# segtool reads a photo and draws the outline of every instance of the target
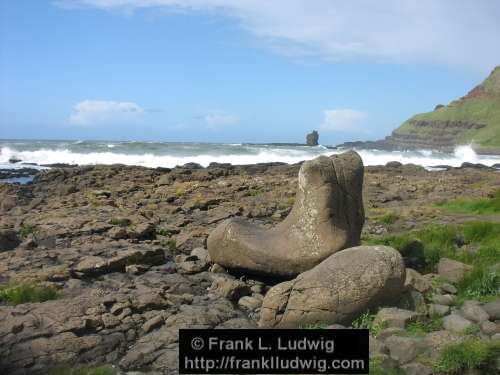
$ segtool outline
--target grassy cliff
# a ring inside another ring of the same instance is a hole
[[[456,145],[472,143],[477,151],[500,153],[500,65],[492,71],[488,78],[465,96],[445,106],[437,106],[434,111],[415,115],[404,123],[387,138],[388,142],[399,148],[424,148],[451,149]]]

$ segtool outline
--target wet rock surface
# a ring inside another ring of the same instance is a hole
[[[228,271],[207,255],[207,237],[224,219],[241,217],[264,229],[275,227],[288,215],[294,203],[299,166],[275,163],[248,166],[212,165],[208,168],[181,167],[172,169],[151,169],[118,165],[112,166],[61,167],[39,173],[31,185],[0,184],[0,284],[32,283],[54,287],[58,292],[58,299],[39,303],[25,303],[15,306],[8,302],[0,302],[0,367],[5,374],[46,374],[54,367],[110,364],[123,372],[138,371],[143,374],[177,374],[178,328],[255,328],[261,317],[262,304],[269,292],[280,281]],[[376,231],[405,231],[432,222],[449,223],[468,219],[438,211],[431,203],[459,197],[483,197],[500,186],[500,174],[489,170],[473,168],[429,172],[420,167],[409,165],[365,168],[363,197],[367,216],[364,235]],[[466,320],[490,341],[499,337],[499,301],[467,305],[465,311],[426,299],[425,304],[446,317],[455,314]],[[386,327],[374,340],[384,364],[390,366],[400,365],[408,371],[425,371],[427,367],[394,353],[398,340],[383,343],[400,328]],[[434,356],[445,344],[462,339],[463,334],[441,329],[423,337],[424,351],[411,340],[405,343],[417,357]],[[405,288],[431,295],[454,295],[453,285],[437,290],[426,276],[412,271]],[[378,220],[388,210],[397,211],[399,219],[389,227]],[[479,322],[467,319],[473,315],[481,317]],[[413,248],[403,258],[411,260]],[[478,306],[489,316],[479,314]]]

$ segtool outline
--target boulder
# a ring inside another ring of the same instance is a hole
[[[20,243],[21,242],[16,232],[12,230],[0,230],[0,252],[10,250],[12,250],[17,247]]]
[[[458,333],[463,333],[466,329],[472,325],[472,322],[459,315],[455,313],[453,313],[443,318],[443,327],[447,330],[451,332]]]
[[[213,280],[210,290],[213,293],[233,301],[238,301],[242,297],[251,294],[250,288],[247,284],[240,280],[236,280],[229,276],[216,276]]]
[[[419,314],[413,311],[406,310],[398,308],[381,308],[375,317],[373,324],[388,327],[400,328],[404,329],[408,323],[415,322],[419,318]]]
[[[475,322],[480,323],[484,321],[488,321],[490,318],[489,314],[485,311],[483,307],[480,306],[478,301],[469,300],[464,302],[461,309],[464,317],[469,320]]]
[[[401,298],[395,306],[403,309],[415,311],[419,313],[423,314],[427,313],[427,305],[423,294],[415,290],[406,290],[401,296]]]
[[[153,224],[149,223],[140,223],[135,226],[136,227],[131,228],[129,232],[129,236],[135,238],[144,240],[145,239],[154,239],[155,237],[156,232],[156,228]]]
[[[498,300],[487,303],[483,305],[483,309],[487,312],[492,320],[500,320],[500,299],[498,299]]]
[[[403,364],[410,362],[414,359],[421,353],[424,351],[422,339],[418,338],[411,337],[395,336],[391,336],[385,340],[385,346],[388,348],[391,358],[395,359],[398,363]]]
[[[251,296],[245,296],[239,299],[238,304],[239,307],[245,310],[251,311],[255,311],[257,309],[262,305],[263,297],[263,296],[259,294],[255,294]]]
[[[459,281],[463,278],[466,273],[472,271],[472,266],[465,264],[461,262],[446,258],[441,258],[438,264],[438,274],[446,280],[450,282],[455,283]]]
[[[296,327],[308,324],[323,323],[330,324],[339,323],[344,324],[349,323],[366,310],[391,301],[398,298],[404,289],[405,267],[401,255],[394,249],[384,246],[360,246],[341,251],[331,256],[314,268],[299,275],[296,279],[278,284],[269,290],[264,299],[261,309],[261,315],[259,325],[263,327]]]
[[[493,322],[487,321],[483,321],[480,325],[481,331],[485,334],[490,336],[495,334],[500,333],[500,324],[497,324]]]
[[[226,268],[230,268],[252,273],[285,278],[291,278],[302,272],[309,270],[336,252],[359,244],[361,231],[364,221],[364,213],[362,199],[363,169],[362,160],[357,153],[351,151],[346,153],[329,157],[323,156],[303,163],[299,172],[297,193],[294,206],[286,219],[272,229],[262,229],[240,218],[233,218],[223,222],[208,236],[208,250],[212,261]]]
[[[432,296],[432,300],[435,304],[446,305],[444,306],[449,306],[453,305],[454,301],[455,301],[455,297],[452,295],[447,294],[443,295],[439,294],[433,294]]]
[[[443,316],[449,313],[450,309],[450,306],[438,304],[430,304],[429,307],[429,315],[432,317],[438,317]]]
[[[422,276],[419,272],[410,268],[407,268],[406,273],[406,277],[405,286],[408,288],[412,288],[421,293],[424,293],[431,289],[431,285],[429,281]]]

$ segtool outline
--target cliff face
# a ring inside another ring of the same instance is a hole
[[[437,105],[435,111],[416,115],[404,123],[389,136],[385,141],[388,147],[398,149],[437,149],[450,152],[457,145],[472,143],[473,147],[479,152],[490,153],[500,153],[500,65],[492,71],[488,78],[469,92],[466,96],[452,102],[446,106]]]

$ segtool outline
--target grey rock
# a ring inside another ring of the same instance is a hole
[[[190,254],[192,256],[196,256],[199,260],[204,262],[208,264],[209,263],[211,262],[209,254],[207,249],[199,247],[194,249],[193,249]]]
[[[488,314],[492,320],[500,320],[500,299],[498,299],[498,300],[484,304],[483,308]]]
[[[431,285],[429,281],[420,274],[420,273],[413,269],[407,267],[406,272],[406,276],[405,285],[406,287],[410,287],[421,293],[424,293],[428,291],[431,287]]]
[[[467,319],[478,323],[489,320],[490,316],[484,309],[484,308],[479,305],[479,302],[475,301],[469,301],[464,302],[461,308],[464,317]]]
[[[124,239],[128,238],[128,234],[126,229],[122,227],[118,226],[115,226],[108,230],[108,234],[110,238],[117,240]]]
[[[369,337],[369,353],[370,357],[376,356],[380,354],[387,354],[389,353],[387,348],[384,344],[384,343],[380,341],[376,338],[371,335]]]
[[[407,310],[411,310],[417,312],[421,314],[427,314],[427,307],[424,296],[419,292],[415,290],[408,290],[402,294],[398,303],[397,302],[397,307]]]
[[[481,330],[481,331],[485,334],[490,336],[495,334],[500,333],[500,324],[488,321],[484,321],[480,324]]]
[[[458,261],[446,258],[441,258],[438,264],[438,274],[446,280],[450,282],[455,283],[461,280],[464,276],[464,275],[472,270],[472,266],[463,263]]]
[[[154,317],[145,322],[142,327],[143,331],[147,333],[160,326],[164,323],[164,319],[162,315],[158,315]]]
[[[238,304],[239,307],[246,310],[253,311],[260,307],[261,306],[263,301],[263,296],[261,295],[255,294],[251,296],[245,296],[239,299]]]
[[[178,270],[184,273],[189,274],[199,273],[204,271],[208,269],[208,264],[203,260],[191,260],[189,261],[184,261],[178,264]]]
[[[385,328],[380,331],[377,336],[377,340],[378,339],[382,341],[386,340],[389,337],[396,335],[403,335],[401,334],[405,331],[404,330],[403,328],[393,327],[388,327],[390,328]]]
[[[141,223],[136,225],[129,230],[129,236],[135,238],[144,240],[145,239],[153,239],[156,235],[156,228],[153,224],[149,223]]]
[[[432,317],[436,316],[440,317],[445,315],[449,313],[450,311],[450,307],[446,305],[434,304],[430,304],[429,307],[429,315]]]
[[[410,337],[396,336],[391,336],[385,340],[385,344],[388,349],[390,353],[391,358],[395,359],[398,363],[403,364],[410,362],[415,359],[418,355],[424,351],[422,339]]]
[[[453,305],[455,298],[453,295],[447,294],[443,295],[439,294],[433,294],[432,299],[432,301],[436,304],[442,305],[449,306]]]
[[[397,308],[384,308],[379,310],[372,324],[377,324],[382,326],[400,328],[404,329],[408,323],[417,321],[420,315],[416,312]]]
[[[14,230],[0,230],[0,252],[5,251],[12,250],[16,248],[21,242],[17,234]]]
[[[211,292],[218,295],[233,301],[237,301],[242,297],[251,294],[250,287],[245,283],[227,276],[218,276],[213,278],[213,282],[210,288]]]
[[[418,363],[410,363],[402,366],[401,367],[402,370],[405,375],[432,375],[433,373],[432,369],[422,364]]]
[[[443,326],[446,330],[457,333],[463,333],[466,329],[472,325],[472,322],[459,315],[455,313],[453,313],[443,318]]]
[[[361,231],[364,221],[364,213],[362,201],[363,169],[362,161],[357,153],[351,151],[346,153],[329,157],[323,156],[303,163],[299,171],[298,186],[294,207],[286,219],[272,229],[262,229],[240,218],[232,218],[219,225],[208,237],[208,249],[211,260],[225,267],[242,270],[252,273],[290,278],[309,270],[334,253],[359,244]]]
[[[447,283],[443,283],[440,287],[440,289],[444,291],[445,293],[456,294],[457,292],[457,288],[451,284]]]

